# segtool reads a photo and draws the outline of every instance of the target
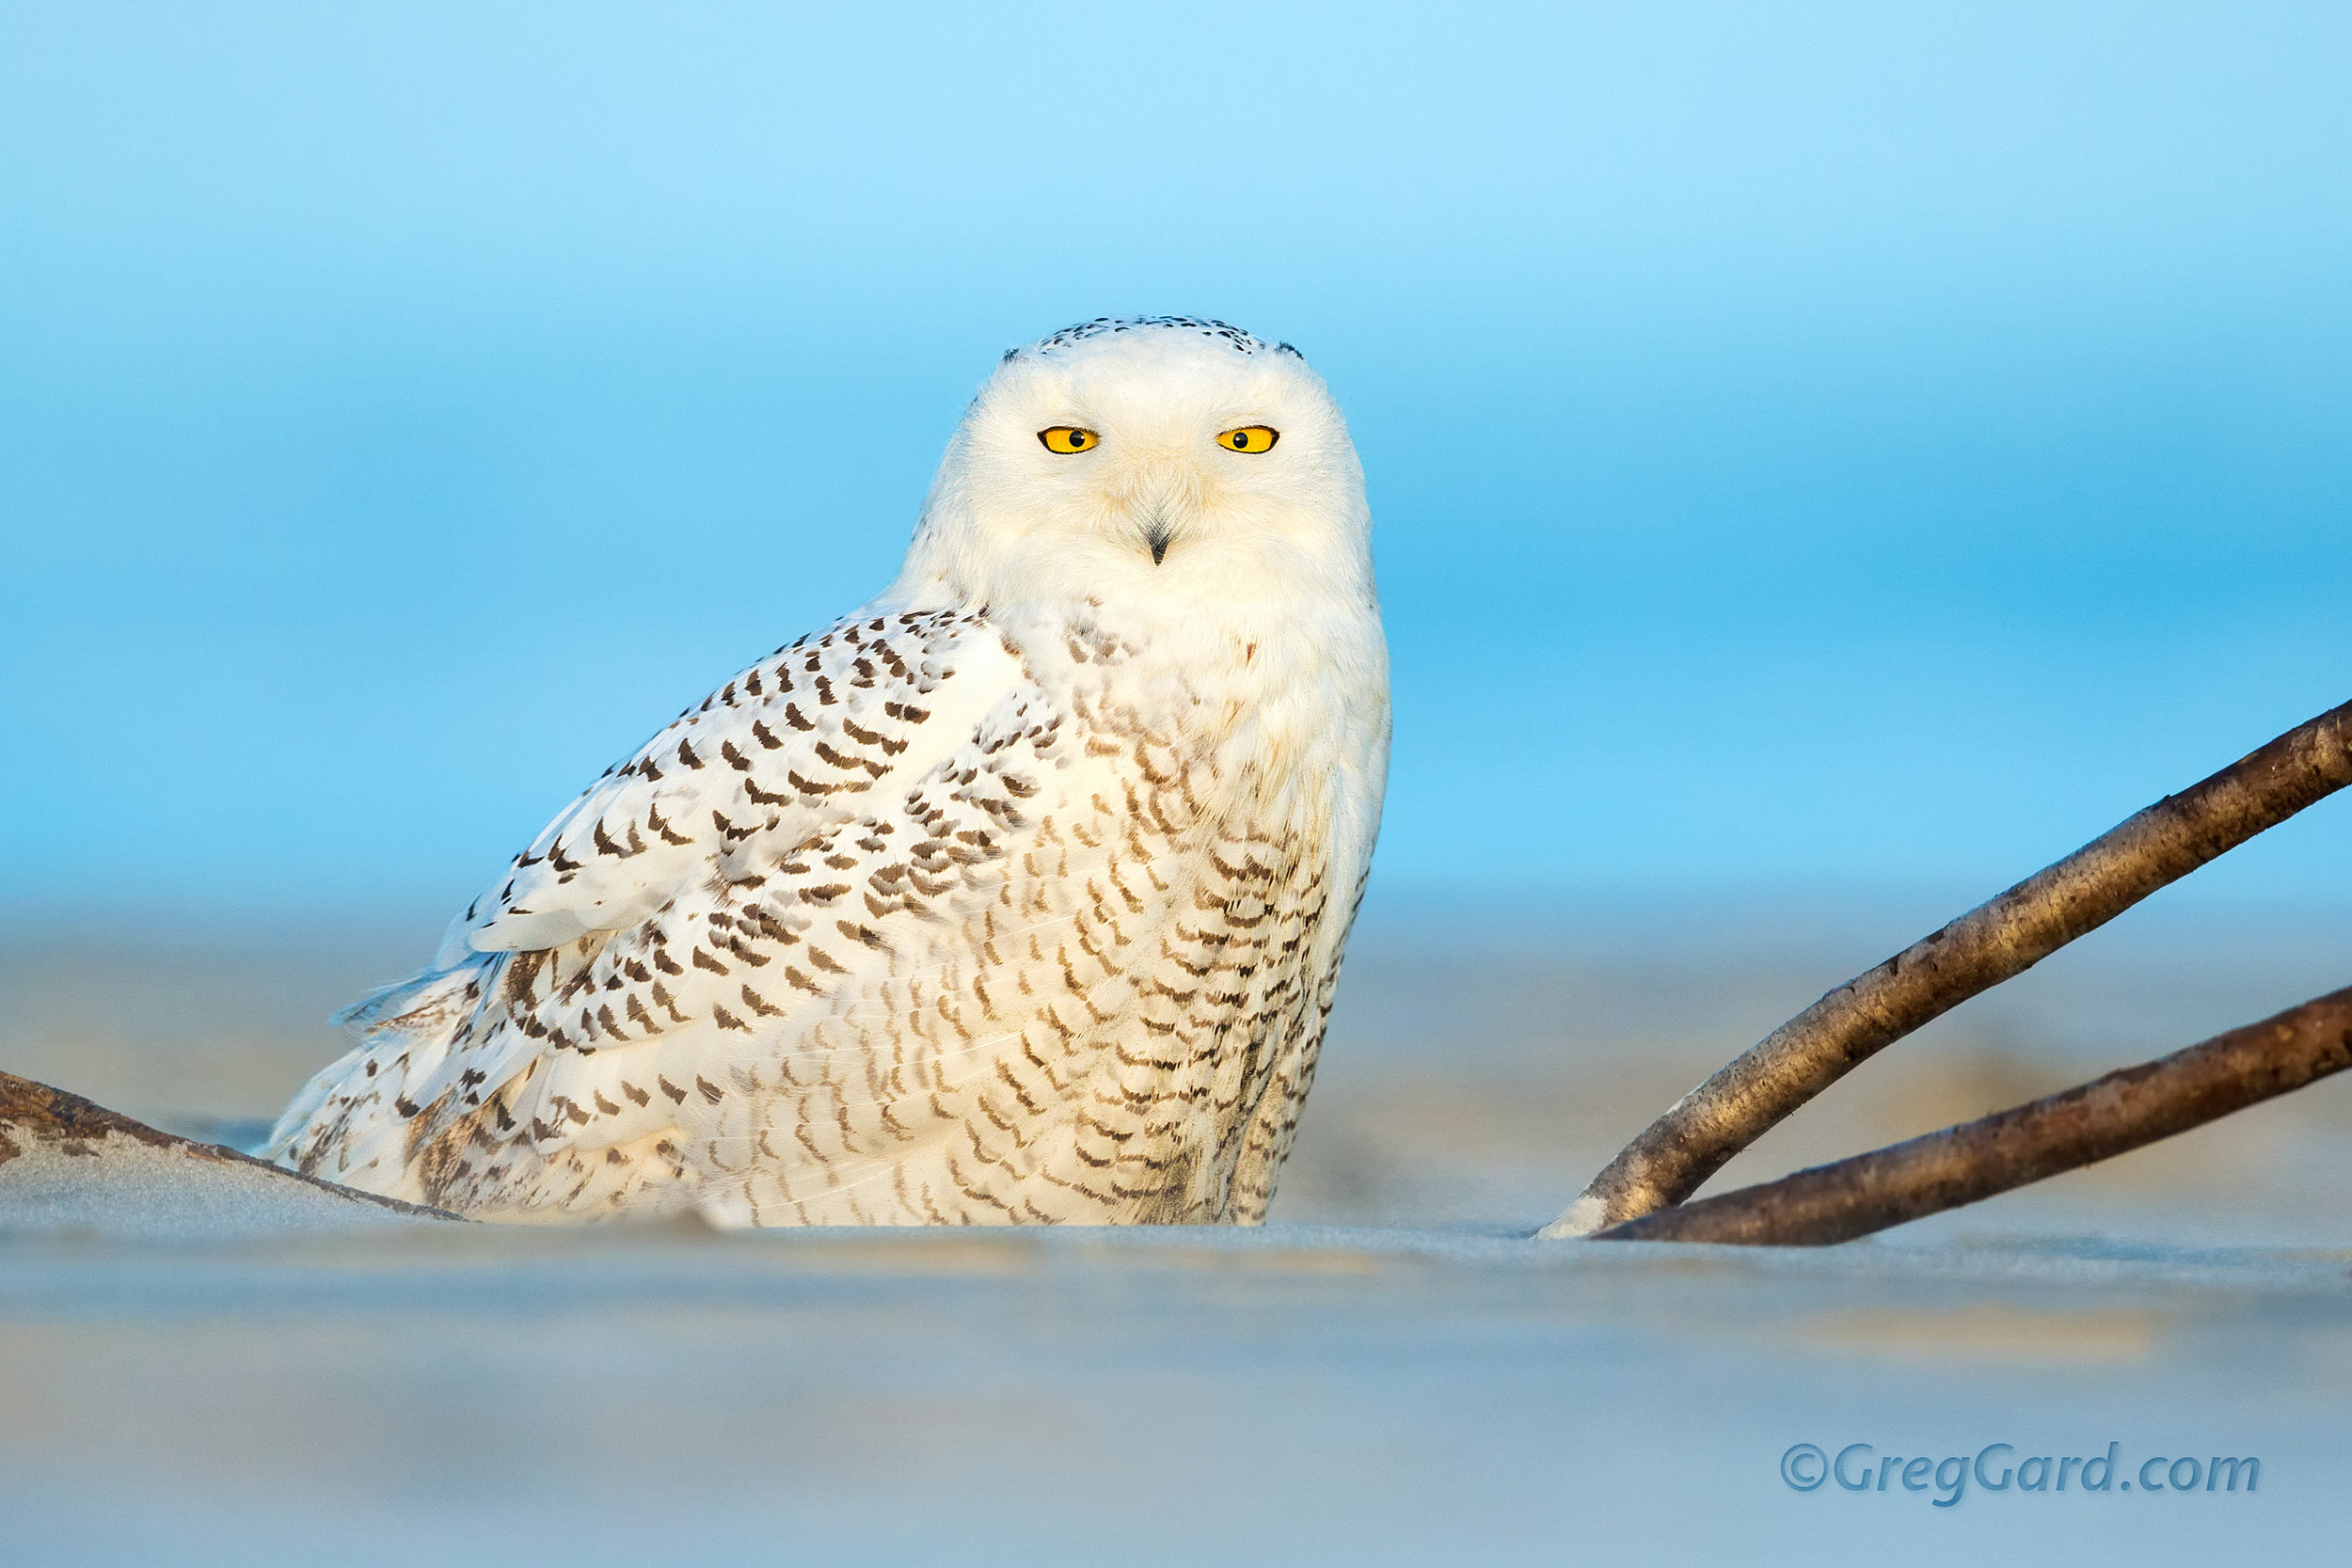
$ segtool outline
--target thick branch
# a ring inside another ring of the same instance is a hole
[[[43,1146],[60,1149],[69,1156],[89,1157],[110,1138],[119,1137],[159,1150],[215,1165],[245,1166],[266,1174],[270,1180],[317,1189],[345,1199],[420,1216],[454,1220],[463,1216],[326,1181],[262,1162],[223,1146],[199,1143],[164,1132],[65,1091],[6,1072],[0,1072],[0,1167]]]
[[[2003,1113],[1770,1182],[1648,1214],[1599,1233],[1598,1239],[1796,1245],[1831,1244],[1979,1200],[2153,1143],[2352,1067],[2352,989],[2346,989],[2196,1046]]]
[[[1968,998],[2008,979],[2162,887],[2352,782],[2352,703],[2317,717],[2179,795],[2168,797],[2077,851],[1827,995],[1687,1095],[1624,1149],[1561,1217],[1539,1233],[1546,1237],[1581,1236],[1679,1202],[1765,1132],[1871,1055]]]

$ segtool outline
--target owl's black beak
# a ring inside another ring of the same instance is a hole
[[[1155,566],[1162,563],[1172,535],[1172,529],[1162,512],[1155,510],[1145,515],[1143,519],[1145,540],[1149,546]]]

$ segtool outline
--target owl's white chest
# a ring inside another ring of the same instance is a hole
[[[966,1068],[952,1052],[938,1058],[939,1107],[963,1127],[923,1193],[952,1194],[959,1213],[1082,1220],[1252,1221],[1263,1216],[1308,1087],[1376,823],[1387,737],[1386,693],[1375,626],[1369,650],[1320,627],[1105,611],[1094,604],[1074,614],[998,622],[1039,700],[1067,729],[1040,750],[1036,792],[1023,798],[1023,853],[1003,863],[1003,882],[958,941],[978,962],[957,966],[956,984],[1004,1039]],[[828,1180],[792,1193],[810,1217],[835,1217]],[[1008,745],[1040,742],[1034,717],[1016,712],[999,732]]]
[[[1384,784],[1390,724],[1385,645],[1372,608],[1335,601],[1261,611],[1176,602],[1129,606],[1087,604],[1063,610],[1001,618],[1008,642],[1050,703],[1079,717],[1186,753],[1207,768],[1221,792],[1212,810],[1338,829],[1351,878],[1369,850]]]

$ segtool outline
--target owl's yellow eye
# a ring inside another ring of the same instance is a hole
[[[1058,454],[1070,454],[1085,451],[1099,444],[1101,438],[1096,432],[1077,427],[1057,426],[1038,432],[1039,439],[1049,451]]]
[[[1234,451],[1249,453],[1262,453],[1272,449],[1279,437],[1279,432],[1261,424],[1231,429],[1218,435],[1217,443],[1222,447]]]

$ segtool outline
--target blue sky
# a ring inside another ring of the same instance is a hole
[[[778,6],[0,7],[0,899],[78,912],[141,898],[191,910],[460,902],[588,778],[746,660],[851,606],[888,579],[946,432],[1001,349],[1098,312],[1210,313],[1301,345],[1349,409],[1371,482],[1396,678],[1397,752],[1377,885],[1608,893],[1935,883],[1989,892],[2352,691],[2352,9],[2324,5],[1390,7],[813,8]],[[2337,800],[2201,876],[2199,896],[2341,902],[2352,859],[2352,801]]]

